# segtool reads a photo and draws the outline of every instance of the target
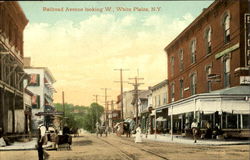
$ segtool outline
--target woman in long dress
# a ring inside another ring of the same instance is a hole
[[[141,129],[139,124],[136,130],[135,143],[141,143],[142,141],[142,136],[141,138],[142,134],[141,136]]]

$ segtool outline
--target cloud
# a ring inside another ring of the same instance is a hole
[[[87,105],[91,103],[93,94],[100,94],[100,88],[112,88],[110,94],[114,99],[119,93],[119,85],[113,82],[119,79],[119,73],[114,71],[115,68],[128,68],[131,70],[123,74],[125,79],[136,76],[138,68],[141,77],[144,77],[144,83],[143,88],[147,88],[149,85],[153,85],[167,78],[166,56],[163,50],[165,46],[183,30],[193,19],[192,15],[188,13],[181,18],[170,21],[166,16],[150,15],[143,18],[139,18],[134,15],[127,15],[123,17],[119,17],[115,15],[109,14],[93,15],[85,19],[78,23],[74,23],[70,20],[62,20],[58,21],[53,24],[39,23],[32,23],[27,26],[24,33],[24,46],[25,56],[31,56],[33,66],[45,66],[49,67],[57,81],[55,85],[58,92],[55,96],[55,100],[60,102],[61,96],[61,91],[64,90],[68,97],[68,102],[76,104],[82,104]],[[134,88],[126,84],[125,88]]]

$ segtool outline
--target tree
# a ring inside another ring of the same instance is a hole
[[[95,126],[96,122],[101,122],[100,119],[104,111],[104,107],[96,103],[92,103],[89,107],[75,105],[66,103],[65,106],[65,114],[66,118],[63,121],[64,125],[65,124],[70,128],[82,128],[88,131],[93,132],[95,131]],[[62,104],[58,103],[57,103],[53,105],[55,105],[57,111],[62,111],[64,110]]]
[[[88,109],[86,115],[85,114],[84,119],[83,128],[87,130],[87,131],[94,132],[95,130],[95,126],[96,122],[97,122],[101,123],[100,118],[104,111],[104,107],[96,103],[92,103]]]

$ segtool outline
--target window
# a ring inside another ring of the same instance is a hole
[[[158,96],[158,106],[162,105],[161,104],[161,98],[159,94]]]
[[[32,96],[32,108],[34,108],[39,109],[40,107],[40,96],[39,95],[36,95]]]
[[[167,93],[163,93],[163,104],[167,104]]]
[[[223,67],[224,65],[223,69],[224,67],[224,86],[225,88],[230,86],[230,60],[231,59],[227,58],[223,61]]]
[[[180,59],[179,66],[180,64],[179,68],[180,66],[180,71],[183,71],[184,67],[183,62],[183,51],[184,50],[180,49],[179,54],[179,61]]]
[[[206,54],[210,54],[212,50],[211,47],[211,32],[212,32],[210,27],[206,30],[205,35],[205,40],[206,50]]]
[[[196,75],[194,72],[191,76],[191,88],[190,86],[191,91],[191,95],[197,94],[196,93],[196,83],[197,85],[196,79]]]
[[[191,43],[191,62],[192,64],[195,63],[196,59],[195,57],[196,49],[196,40],[192,40]]]
[[[210,92],[211,92],[212,88],[211,81],[207,79],[207,91]],[[209,65],[206,69],[206,73],[208,78],[208,75],[212,73],[211,69],[212,71],[212,67],[210,66]]]
[[[174,82],[171,86],[171,102],[175,102],[174,101],[175,92],[174,94],[175,90]]]
[[[224,17],[223,22],[224,36],[224,42],[227,43],[230,41],[230,18],[229,14],[226,14]]]
[[[156,108],[157,105],[157,96],[155,96],[155,101],[154,104]]]
[[[184,89],[183,84],[183,79],[181,79],[180,82],[180,98],[183,98],[183,93]]]
[[[29,75],[30,77],[28,85],[31,86],[39,86],[40,84],[40,75],[38,74],[31,74]]]
[[[174,76],[174,57],[172,56],[170,61],[171,67],[171,76]]]

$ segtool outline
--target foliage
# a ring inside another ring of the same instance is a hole
[[[72,104],[67,104],[67,103],[63,106],[65,106],[65,116],[64,123],[70,128],[82,128],[88,131],[93,132],[95,129],[95,125],[97,121],[100,122],[100,118],[103,112],[104,112],[104,108],[98,104],[96,103],[92,103],[90,106],[90,107],[74,105]],[[62,105],[63,104],[57,103],[53,105],[55,105],[57,111],[63,111],[64,109]]]
[[[104,111],[104,108],[98,104],[96,103],[92,103],[88,109],[85,116],[84,115],[84,119],[83,128],[91,132],[94,132],[95,130],[95,126],[96,122],[99,122],[100,124],[100,118]]]

